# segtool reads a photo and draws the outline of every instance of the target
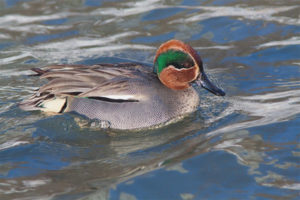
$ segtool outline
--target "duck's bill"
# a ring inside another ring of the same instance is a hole
[[[197,84],[200,85],[207,90],[212,93],[218,96],[225,96],[225,92],[221,89],[219,88],[210,81],[206,75],[207,74],[202,73],[196,81]]]

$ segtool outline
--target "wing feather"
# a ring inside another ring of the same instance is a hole
[[[97,98],[101,99],[102,97],[114,100],[114,99],[123,100],[139,100],[140,96],[132,92],[131,87],[134,82],[142,77],[146,77],[153,73],[150,68],[134,63],[121,63],[117,64],[102,64],[89,66],[79,65],[53,65],[40,69],[37,68],[33,70],[37,72],[41,79],[46,79],[50,81],[44,85],[30,98],[20,103],[21,107],[26,110],[36,110],[36,107],[46,100],[58,98],[63,98],[66,96],[89,97]]]

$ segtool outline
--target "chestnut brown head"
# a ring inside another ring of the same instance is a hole
[[[186,88],[190,87],[191,83],[195,81],[195,82],[216,95],[223,96],[226,94],[223,91],[211,83],[204,72],[202,61],[200,57],[194,49],[190,46],[178,40],[171,40],[162,44],[157,51],[154,61],[154,70],[157,74],[161,82],[167,87],[176,90],[186,89]]]

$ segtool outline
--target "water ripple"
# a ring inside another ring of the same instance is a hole
[[[197,14],[191,14],[193,15],[184,19],[178,19],[170,21],[171,25],[173,23],[185,22],[186,23],[205,20],[207,19],[226,16],[237,17],[242,17],[246,19],[255,20],[274,21],[285,24],[298,25],[300,24],[300,19],[296,19],[287,17],[273,16],[274,15],[283,12],[289,11],[300,7],[298,6],[294,6],[266,7],[261,6],[257,7],[251,7],[245,8],[236,6],[234,7],[228,7],[222,6],[218,7],[216,6],[212,7],[206,6],[200,6],[196,7],[191,7],[194,9],[200,9],[208,12]]]
[[[126,198],[173,199],[189,198],[202,199],[259,199],[263,198],[296,199],[299,195],[299,177],[294,175],[298,173],[300,101],[299,60],[300,7],[295,0],[263,1],[194,1],[186,0],[164,1],[154,0],[106,1],[96,2],[91,0],[77,1],[29,1],[25,0],[9,1],[0,0],[0,85],[0,199],[70,199],[91,198],[114,199]],[[28,76],[31,67],[40,67],[55,63],[72,63],[92,65],[96,63],[134,61],[152,64],[156,49],[162,42],[174,38],[184,40],[193,46],[201,55],[206,71],[214,75],[213,81],[222,86],[228,95],[223,98],[216,97],[201,88],[197,88],[201,98],[199,110],[178,122],[159,129],[137,132],[124,132],[99,128],[99,124],[73,113],[58,115],[50,115],[39,112],[26,112],[19,109],[17,103],[33,93],[43,82],[36,77]],[[164,186],[163,190],[159,188],[157,182]]]
[[[24,144],[28,144],[30,142],[26,141],[20,141],[10,140],[12,141],[8,141],[4,143],[0,144],[0,151],[6,149],[10,148]]]
[[[296,45],[300,45],[300,37],[293,37],[291,38],[279,41],[272,41],[262,44],[261,44],[256,48],[268,47],[277,46],[281,46]]]
[[[238,111],[246,114],[250,116],[254,117],[254,120],[248,120],[244,122],[235,123],[230,125],[211,132],[207,135],[213,135],[222,133],[235,131],[241,129],[250,128],[275,123],[281,122],[289,120],[293,117],[300,113],[300,109],[295,109],[295,106],[300,103],[300,90],[291,90],[287,91],[275,92],[270,93],[248,96],[243,96],[234,98],[230,100],[231,104],[229,108],[224,111],[224,114],[221,113],[220,116],[225,116],[230,114],[234,111]]]

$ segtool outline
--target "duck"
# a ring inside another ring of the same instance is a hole
[[[57,114],[72,112],[82,115],[90,119],[94,119],[107,122],[109,128],[113,129],[130,130],[136,130],[161,127],[177,121],[194,112],[198,109],[200,97],[195,87],[201,86],[216,96],[224,96],[225,92],[210,81],[205,72],[201,58],[197,52],[189,45],[179,40],[172,39],[162,44],[156,52],[153,68],[145,64],[135,63],[119,63],[115,64],[107,63],[97,64],[88,66],[84,65],[67,64],[59,65],[52,65],[40,68],[32,68],[34,75],[48,81],[34,92],[32,96],[19,103],[20,108],[27,111],[38,110],[45,112]]]

